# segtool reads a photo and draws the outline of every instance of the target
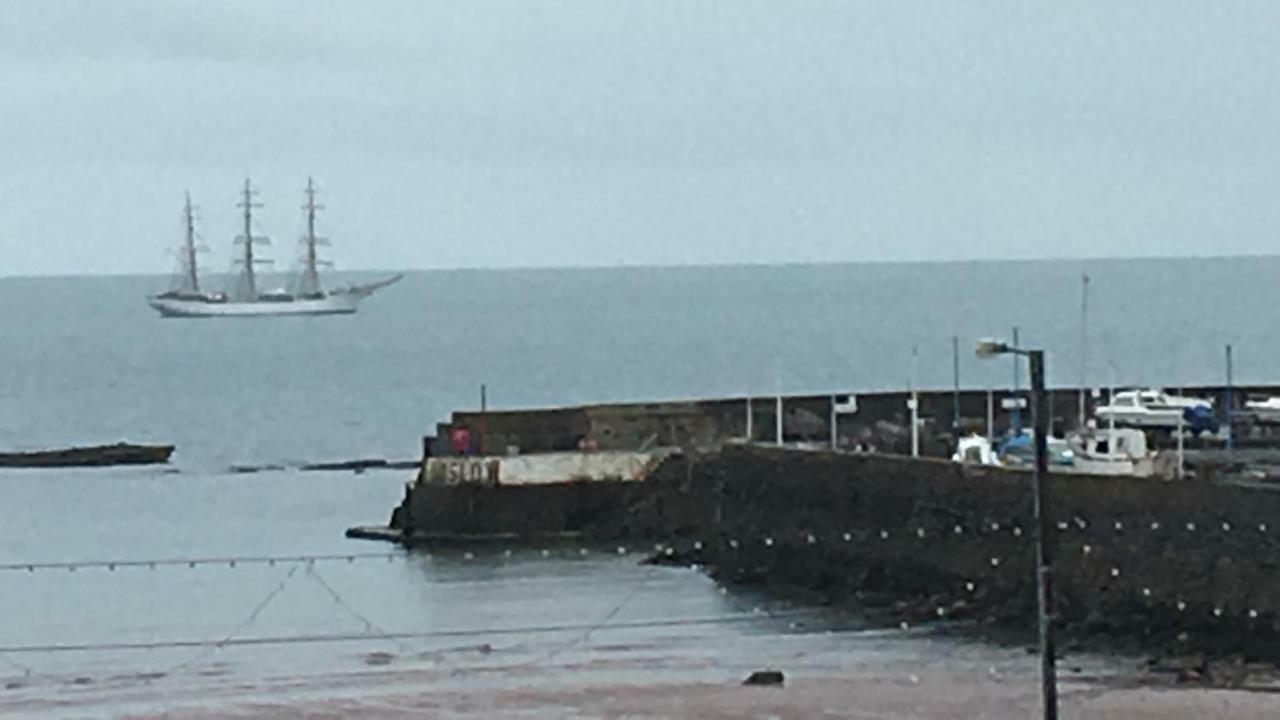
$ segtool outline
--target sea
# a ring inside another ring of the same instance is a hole
[[[1233,346],[1236,383],[1280,382],[1270,361],[1280,349],[1272,311],[1280,304],[1280,258],[1226,258],[758,266],[422,271],[369,299],[355,316],[236,319],[161,319],[144,302],[167,277],[0,277],[0,449],[35,449],[125,441],[177,445],[169,467],[0,471],[0,715],[28,717],[252,717],[421,715],[422,707],[395,701],[400,696],[444,698],[426,714],[443,717],[564,717],[579,698],[613,688],[680,683],[734,683],[764,661],[822,677],[875,667],[905,684],[928,668],[992,677],[1034,678],[1034,660],[1017,650],[939,640],[914,629],[876,630],[849,616],[720,586],[696,568],[656,568],[639,562],[651,548],[517,547],[406,553],[391,546],[344,539],[347,526],[386,522],[412,471],[301,472],[301,464],[363,458],[416,459],[424,437],[453,410],[478,408],[482,386],[493,410],[618,401],[950,387],[957,359],[961,386],[1008,387],[1014,371],[1007,360],[978,360],[971,351],[978,338],[1012,338],[1047,351],[1050,385],[1179,385],[1223,382],[1226,345]]]

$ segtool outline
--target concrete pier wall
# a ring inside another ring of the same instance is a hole
[[[764,396],[646,403],[590,405],[562,408],[455,412],[448,422],[438,424],[435,435],[426,439],[427,452],[435,457],[457,454],[449,440],[452,430],[466,427],[470,440],[468,451],[477,454],[504,454],[512,447],[523,453],[573,450],[586,438],[603,450],[633,450],[661,447],[711,448],[730,439],[746,439],[748,407],[751,415],[751,439],[760,443],[775,440],[776,398]],[[833,400],[856,404],[856,411],[836,415],[836,437],[839,447],[859,446],[897,454],[910,453],[908,391],[785,396],[783,400],[783,439],[787,442],[830,443]],[[948,389],[918,392],[921,453],[927,456],[946,457],[954,450],[957,406],[961,432],[986,432],[989,418],[999,432],[1012,426],[1014,413],[1004,406],[1027,393],[967,389],[957,395]],[[1057,388],[1050,390],[1051,426],[1056,435],[1077,428],[1080,392],[1075,388]],[[1280,386],[1233,387],[1231,407],[1240,410],[1246,398],[1280,395]],[[1184,387],[1185,395],[1212,399],[1225,419],[1227,388],[1219,386]],[[1086,414],[1091,416],[1098,399],[1086,392]],[[1272,432],[1264,428],[1250,428],[1247,433]],[[1020,412],[1024,425],[1030,423],[1025,411]]]
[[[478,456],[425,458],[415,483],[448,485],[475,484],[502,486],[561,483],[578,480],[603,482],[620,481],[638,482],[646,478],[668,454],[664,450],[646,452],[628,451],[573,452],[554,452],[508,456]]]
[[[730,446],[712,454],[670,458],[646,482],[584,482],[517,487],[419,485],[408,494],[392,523],[420,539],[432,533],[511,534],[532,538],[566,532],[602,542],[664,544],[673,558],[701,563],[725,579],[817,594],[824,598],[876,607],[906,621],[958,619],[1023,629],[1032,628],[1034,600],[1030,476],[1016,471],[965,467],[934,460]],[[1057,591],[1062,622],[1074,639],[1105,637],[1137,643],[1146,650],[1236,652],[1275,659],[1280,650],[1280,493],[1262,488],[1205,483],[1063,476],[1050,479],[1059,558]]]

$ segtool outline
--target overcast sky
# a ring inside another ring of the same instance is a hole
[[[262,192],[261,230],[277,238],[276,258],[292,258],[305,177],[315,175],[330,209],[322,220],[341,268],[411,268],[832,261],[1272,253],[1280,246],[1280,6],[1273,2],[902,0],[824,2],[720,0],[368,2],[0,0],[0,274],[167,272],[186,188],[203,208],[201,226],[216,268],[228,267],[236,188],[248,172]]]

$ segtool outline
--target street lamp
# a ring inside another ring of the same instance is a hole
[[[1053,614],[1053,532],[1048,493],[1045,486],[1048,471],[1047,452],[1047,436],[1048,414],[1045,405],[1046,394],[1044,384],[1044,352],[1038,349],[1032,350],[1016,347],[1000,340],[984,339],[977,344],[976,355],[984,359],[1010,354],[1025,356],[1029,360],[1031,387],[1031,407],[1034,437],[1034,465],[1032,480],[1036,526],[1037,584],[1042,686],[1043,717],[1047,720],[1057,720],[1057,702],[1055,652],[1052,622]]]

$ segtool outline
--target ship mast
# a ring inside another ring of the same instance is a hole
[[[315,217],[318,207],[315,202],[315,190],[313,179],[309,176],[306,191],[307,201],[303,208],[307,211],[307,234],[305,240],[306,251],[303,284],[303,294],[312,294],[319,291],[319,282],[317,264],[317,239],[315,233]]]
[[[184,211],[185,231],[185,240],[184,249],[185,259],[184,290],[194,293],[200,293],[196,256],[197,252],[195,237],[193,212],[189,190],[185,195]]]
[[[302,241],[304,246],[303,269],[299,285],[299,291],[301,295],[308,296],[319,295],[322,291],[319,276],[319,266],[329,264],[319,257],[317,247],[327,244],[327,240],[316,235],[315,225],[316,217],[316,211],[325,207],[315,202],[316,188],[313,180],[310,176],[305,190],[306,196],[306,202],[302,207],[306,212],[307,229]]]
[[[243,209],[243,234],[235,240],[243,245],[242,256],[236,263],[243,265],[241,295],[239,299],[252,302],[259,299],[255,270],[256,264],[269,264],[269,260],[255,258],[253,245],[257,243],[265,244],[269,242],[268,237],[252,235],[252,208],[263,206],[253,201],[253,197],[256,193],[252,188],[250,181],[246,176],[242,192],[242,200],[237,206]]]
[[[256,299],[257,293],[254,267],[253,244],[251,218],[251,210],[253,206],[250,181],[246,177],[243,190],[243,199],[241,205],[243,209],[243,253],[244,273],[247,293],[251,299]]]

